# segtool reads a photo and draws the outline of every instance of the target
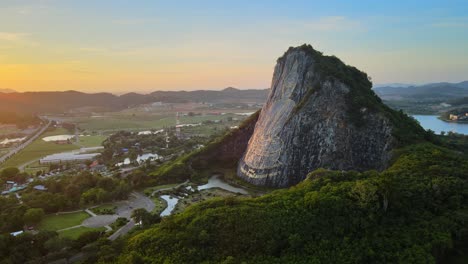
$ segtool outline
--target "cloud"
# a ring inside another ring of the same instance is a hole
[[[7,41],[18,41],[23,40],[26,36],[30,35],[25,33],[7,32],[0,32],[0,40]]]

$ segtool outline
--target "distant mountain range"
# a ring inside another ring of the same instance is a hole
[[[15,90],[6,88],[0,88],[0,93],[12,93],[17,92]]]
[[[384,100],[449,100],[468,96],[468,81],[457,83],[450,83],[446,82],[425,84],[426,85],[412,86],[386,86],[374,87],[374,91]]]
[[[42,113],[54,113],[68,111],[72,109],[84,107],[98,107],[110,110],[116,110],[148,103],[157,102],[173,103],[192,102],[223,103],[237,103],[241,102],[262,103],[265,101],[268,93],[267,89],[240,90],[235,88],[230,87],[220,91],[197,90],[199,91],[158,91],[147,94],[129,93],[118,96],[108,93],[98,93],[92,94],[74,91],[54,92],[28,92],[20,93],[16,92],[10,93],[0,92],[0,112]]]

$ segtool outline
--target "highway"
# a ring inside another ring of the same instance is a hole
[[[35,134],[26,141],[15,147],[7,153],[4,155],[0,157],[0,164],[1,164],[23,149],[30,144],[36,139],[43,133],[45,132],[47,128],[51,125],[51,121],[49,120],[47,124],[41,128],[38,128],[38,129]]]

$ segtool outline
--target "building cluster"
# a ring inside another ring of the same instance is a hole
[[[467,113],[461,114],[451,114],[449,115],[449,119],[453,121],[468,121],[468,111]]]

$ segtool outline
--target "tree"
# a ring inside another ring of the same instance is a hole
[[[137,223],[142,223],[140,224],[144,227],[157,223],[161,221],[161,217],[157,214],[152,214],[145,209],[141,208],[137,208],[139,209],[135,209],[132,213],[132,219]]]
[[[25,213],[23,219],[24,217],[24,222],[29,225],[34,225],[39,223],[43,218],[45,214],[43,209],[41,208],[29,208]]]
[[[20,172],[18,168],[14,167],[8,167],[3,170],[0,176],[1,176],[2,180],[8,180],[14,177]]]

